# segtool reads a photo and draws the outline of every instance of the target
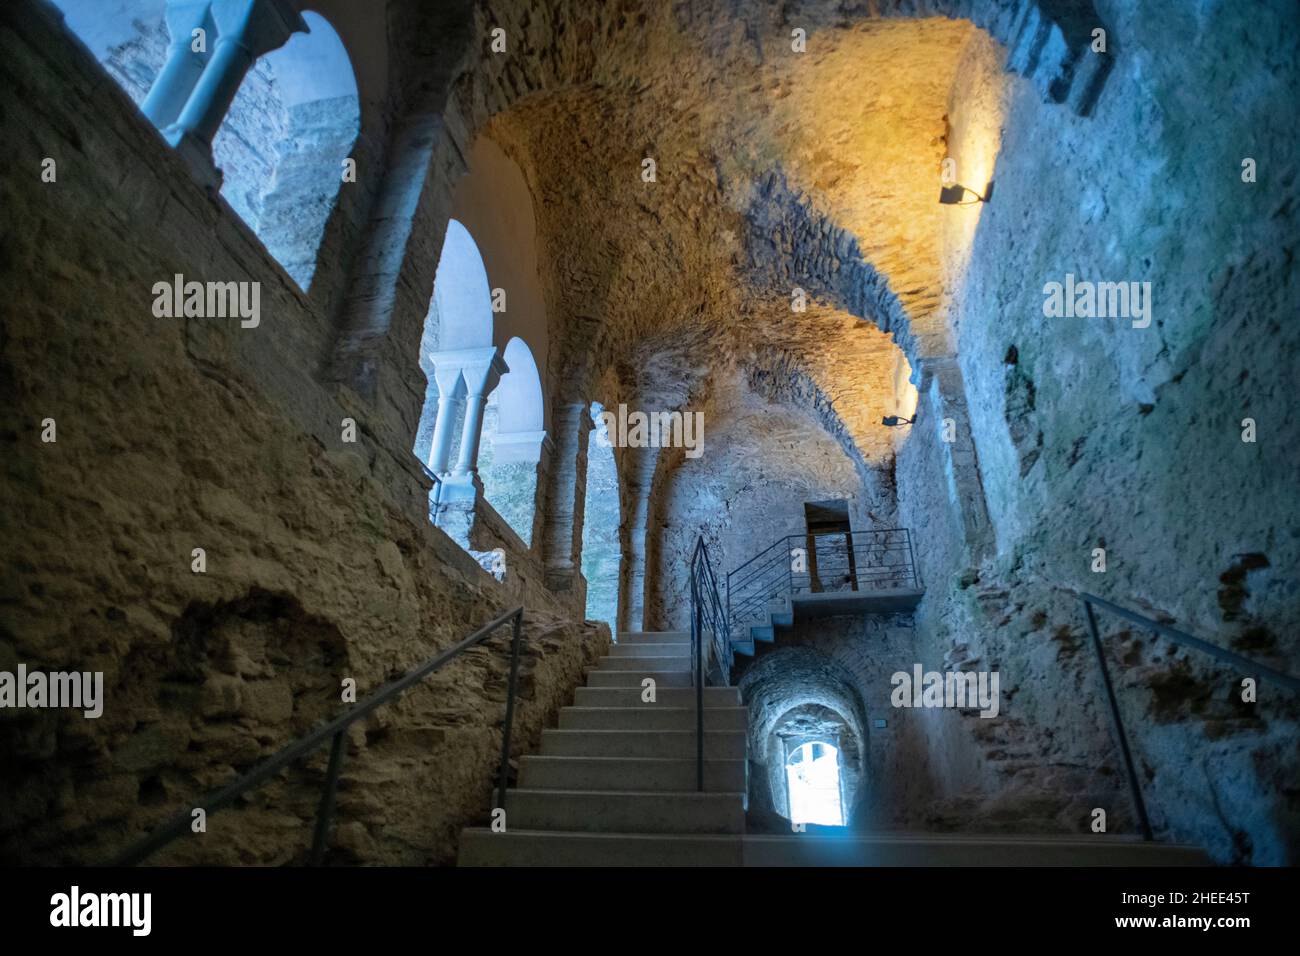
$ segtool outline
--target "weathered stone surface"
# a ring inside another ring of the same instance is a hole
[[[25,292],[5,310],[4,401],[12,416],[5,490],[4,656],[36,667],[105,670],[105,715],[94,722],[62,712],[5,720],[0,856],[28,862],[98,861],[248,769],[324,719],[343,711],[342,680],[352,678],[361,697],[463,637],[513,599],[429,521],[409,440],[393,441],[371,413],[312,379],[318,348],[301,346],[328,325],[318,306],[297,294],[230,212],[203,196],[130,106],[42,17],[0,20],[6,87],[29,95],[5,98],[3,120],[18,155],[0,179],[5,215],[4,284]],[[437,862],[452,859],[455,832],[485,809],[499,744],[508,648],[499,637],[395,704],[389,730],[354,736],[340,796],[340,819],[347,824],[353,781],[393,777],[380,802],[391,832],[369,820],[368,862]],[[298,859],[309,842],[325,752],[249,797],[247,805],[212,816],[207,835],[174,846],[164,861],[274,863]],[[569,618],[548,596],[538,577],[525,599],[529,609],[516,740],[525,747],[569,694],[608,637]],[[255,330],[221,319],[161,319],[151,315],[152,284],[175,273],[260,280],[264,322]],[[165,215],[157,229],[124,223],[115,187],[126,178]],[[28,172],[50,153],[61,163],[58,183],[34,190]],[[448,723],[464,726],[430,748],[418,728]],[[340,443],[341,421],[349,414],[362,423],[358,446]],[[41,59],[53,55],[70,63],[56,91]],[[58,442],[40,443],[41,421],[56,418]],[[206,573],[190,569],[194,547],[206,551]]]
[[[97,723],[47,713],[4,716],[3,854],[48,862],[99,858],[335,711],[343,677],[374,689],[511,605],[530,609],[519,741],[527,747],[607,638],[579,621],[586,518],[617,538],[618,575],[595,584],[624,628],[683,622],[685,557],[703,532],[726,570],[800,522],[805,499],[853,497],[856,525],[911,527],[927,595],[912,620],[834,621],[784,636],[743,675],[764,723],[754,751],[769,762],[773,727],[842,726],[857,737],[856,820],[882,826],[1078,832],[1093,807],[1107,807],[1113,833],[1132,823],[1074,591],[1095,591],[1282,669],[1296,670],[1300,547],[1293,490],[1299,429],[1290,385],[1300,358],[1295,280],[1297,39],[1289,0],[1177,10],[1153,0],[621,4],[566,0],[462,6],[390,1],[379,16],[388,97],[361,110],[361,188],[343,191],[314,260],[305,239],[281,269],[231,207],[207,195],[42,5],[23,0],[0,11],[1,118],[11,158],[0,177],[6,300],[0,390],[14,423],[7,431],[0,661],[105,670],[110,706]],[[430,303],[440,244],[476,139],[487,137],[518,167],[533,201],[555,449],[529,488],[493,492],[488,505],[442,523],[466,548],[506,555],[499,581],[428,520],[430,480],[421,467]],[[1157,827],[1231,861],[1296,860],[1295,714],[1273,696],[1243,710],[1237,680],[1135,634],[1108,636]],[[448,861],[461,824],[483,810],[505,692],[502,656],[494,643],[351,732],[335,853],[340,861]],[[301,858],[325,754],[259,792],[174,859],[276,864]],[[590,403],[705,413],[705,451],[615,449],[617,508],[593,509],[586,416]],[[888,709],[888,675],[911,666],[1000,669],[1002,717]],[[261,282],[263,326],[151,316],[151,284],[176,274]],[[1044,316],[1044,284],[1069,276],[1091,281],[1152,283],[1151,324]],[[255,70],[241,105],[310,145],[331,107],[298,118],[272,108],[274,78]],[[138,101],[162,52],[149,26],[108,67]],[[959,182],[992,198],[956,208],[935,202],[946,158]],[[294,214],[245,196],[233,204],[288,229]],[[58,184],[38,183],[43,158],[59,160]],[[488,30],[506,30],[507,54],[489,52]],[[43,419],[58,420],[58,443],[39,442]],[[358,422],[358,442],[340,441],[343,418]],[[206,549],[207,572],[190,571],[194,547]],[[1095,29],[1107,30],[1108,53],[1091,50]]]

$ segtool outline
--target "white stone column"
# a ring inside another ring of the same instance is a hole
[[[211,49],[206,41],[203,52],[194,51],[194,31],[200,29],[210,34],[215,32],[209,14],[211,0],[168,0],[165,15],[166,24],[171,38],[165,64],[155,80],[142,106],[142,111],[159,130],[165,129],[176,120],[189,98],[208,61]]]
[[[449,458],[454,425],[457,413],[464,402],[460,367],[443,363],[442,367],[435,364],[434,373],[439,392],[435,426],[428,463],[430,470],[441,478],[448,473]],[[437,363],[437,356],[433,354],[432,359]]]
[[[477,473],[477,461],[485,405],[488,397],[508,368],[495,346],[446,351],[430,355],[441,392],[444,380],[463,384],[465,391],[465,413],[458,459],[450,474],[446,473],[446,451],[450,445],[451,418],[444,423],[441,403],[435,426],[434,446],[436,455],[441,440],[443,444],[440,498],[443,503],[455,501],[476,502],[481,494],[481,485]]]
[[[211,158],[211,144],[247,73],[259,57],[283,45],[294,32],[308,32],[306,22],[287,0],[212,0],[211,12],[218,34],[209,60],[178,117],[165,131],[168,141],[177,148],[200,176],[215,186],[221,181]]]
[[[491,357],[487,362],[476,362],[466,365],[462,370],[467,390],[466,411],[458,460],[453,475],[477,475],[477,460],[481,437],[483,415],[488,397],[499,382],[500,375],[509,370],[494,348]]]

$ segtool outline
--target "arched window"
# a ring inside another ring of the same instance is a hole
[[[360,103],[352,67],[344,45],[328,21],[313,11],[302,14],[310,33],[295,33],[283,46],[263,56],[247,74],[213,142],[213,160],[223,174],[222,195],[250,227],[302,290],[310,288],[323,235],[349,168],[344,169],[360,130]]]
[[[537,486],[537,469],[544,443],[544,402],[539,375],[530,349],[522,339],[514,338],[507,343],[503,358],[508,369],[490,398],[484,420],[478,467],[485,498],[527,545],[531,547]]]
[[[455,471],[467,476],[461,465],[473,466],[475,462],[462,462],[461,449],[463,441],[470,384],[478,384],[473,367],[467,380],[465,365],[477,362],[483,354],[494,355],[491,293],[484,261],[469,231],[454,218],[448,222],[435,276],[433,293],[421,341],[419,363],[427,378],[425,400],[414,447],[414,452],[444,484],[450,482]],[[432,504],[436,504],[442,487],[435,488]]]
[[[807,823],[838,826],[844,826],[841,771],[838,749],[827,741],[805,742],[789,751],[785,765],[789,804],[789,819],[794,823]]]
[[[469,526],[481,494],[529,547],[532,543],[538,466],[545,444],[545,398],[532,350],[522,338],[511,338],[503,352],[493,345],[492,294],[484,261],[472,236],[462,223],[450,219],[436,272],[433,296],[422,339],[420,360],[429,382],[414,449],[440,481],[433,491],[432,513],[436,522],[470,551]]]
[[[598,403],[592,403],[591,410],[594,428],[589,437],[588,447],[581,558],[582,573],[587,583],[586,618],[609,623],[612,635],[616,631],[620,562],[619,529],[621,518],[618,478],[613,449],[601,414],[605,409]]]
[[[211,3],[158,0],[55,0],[67,23],[125,92],[158,126],[172,145],[180,144],[186,129],[212,127],[211,165],[222,173],[222,195],[301,288],[310,288],[324,232],[349,169],[344,166],[360,131],[360,102],[350,60],[337,33],[318,12],[284,13],[283,0],[249,0],[223,7],[219,17]],[[228,109],[221,115],[222,99],[209,97],[203,81],[212,70],[224,67],[238,77],[240,63],[218,62],[214,54],[225,29],[244,21],[265,22],[248,11],[263,12],[271,4],[281,13],[275,29],[253,28],[248,43],[270,50],[247,70]]]
[[[448,223],[436,273],[431,309],[425,325],[432,321],[436,326],[438,350],[453,351],[491,346],[493,339],[493,318],[490,286],[484,261],[476,243],[466,227],[454,218]]]

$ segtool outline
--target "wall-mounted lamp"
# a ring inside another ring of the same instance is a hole
[[[942,187],[939,199],[941,204],[954,205],[971,205],[976,203],[970,201],[963,201],[963,197],[967,192],[976,197],[976,201],[986,203],[990,201],[994,184],[991,180],[986,187],[985,194],[981,195],[977,192],[960,184]]]
[[[909,419],[903,418],[899,416],[886,416],[882,418],[882,424],[889,427],[894,427],[905,424],[909,425],[914,423],[915,418]]]

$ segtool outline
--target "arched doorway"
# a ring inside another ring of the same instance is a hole
[[[845,823],[843,788],[839,748],[828,741],[809,741],[792,746],[788,741],[785,765],[786,787],[790,821],[795,824],[816,824],[842,827]]]

